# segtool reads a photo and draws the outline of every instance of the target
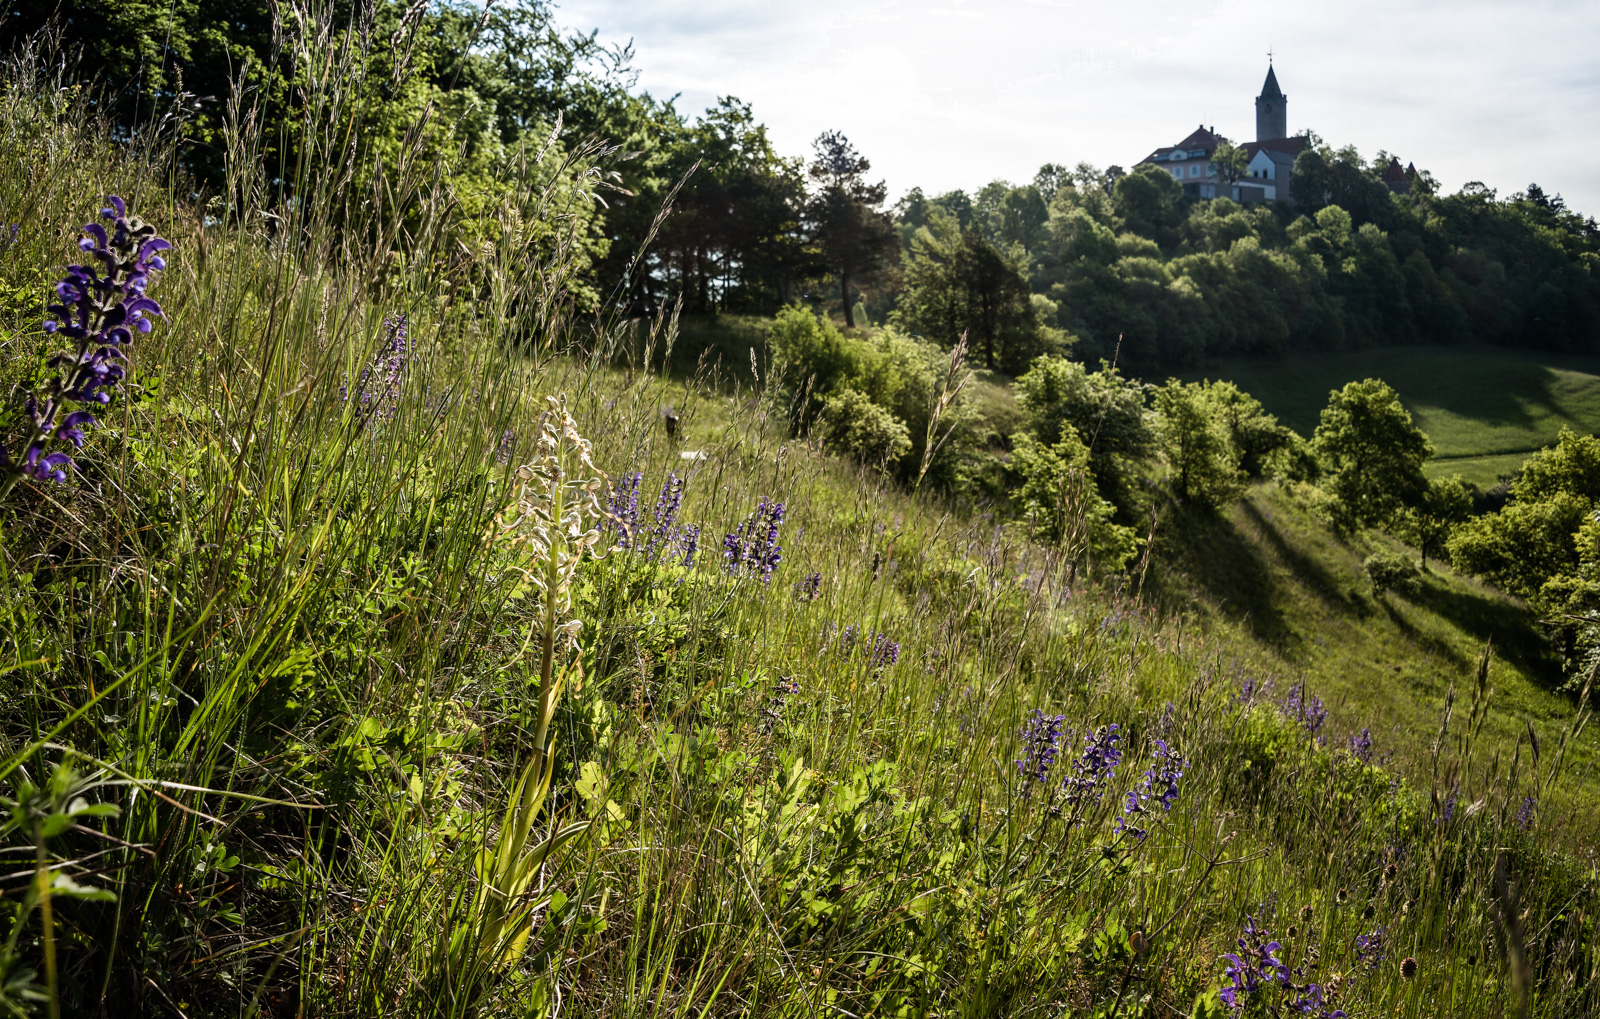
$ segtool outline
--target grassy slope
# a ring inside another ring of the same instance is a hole
[[[1199,375],[1232,381],[1261,400],[1266,407],[1304,435],[1310,436],[1330,391],[1352,380],[1378,376],[1393,386],[1438,450],[1429,474],[1457,474],[1486,487],[1518,467],[1526,454],[1552,442],[1564,425],[1585,432],[1600,430],[1600,359],[1496,348],[1398,347],[1339,353],[1295,354],[1279,362],[1227,361]]]
[[[370,428],[349,427],[350,412],[279,414],[278,407],[336,408],[339,374],[370,356],[378,311],[324,331],[325,294],[243,226],[226,262],[192,210],[154,208],[178,245],[160,293],[170,320],[140,346],[139,373],[170,386],[169,419],[125,403],[126,439],[100,432],[82,459],[128,498],[115,547],[50,548],[56,502],[27,502],[27,526],[5,533],[0,667],[1,749],[49,765],[35,737],[94,695],[95,662],[127,683],[103,714],[62,727],[60,740],[151,777],[272,800],[195,794],[195,808],[145,796],[105,824],[121,844],[162,848],[94,878],[117,890],[128,917],[60,906],[64,970],[101,973],[128,1013],[166,1014],[164,1006],[125,997],[167,984],[191,1016],[239,1014],[240,988],[283,996],[278,1014],[427,1015],[431,987],[462,994],[469,1015],[479,988],[429,935],[450,932],[502,977],[477,1015],[535,1014],[543,970],[500,972],[501,946],[471,919],[480,849],[501,844],[510,777],[526,756],[533,660],[517,651],[534,615],[499,593],[525,563],[482,536],[470,499],[500,498],[511,466],[491,467],[507,427],[524,444],[544,392],[567,392],[603,469],[647,471],[646,504],[668,469],[691,471],[684,514],[707,529],[700,568],[676,573],[620,553],[586,565],[578,598],[588,675],[566,695],[554,809],[575,817],[578,765],[595,765],[592,810],[614,820],[543,868],[582,908],[546,913],[571,1015],[892,1014],[1076,1013],[1185,1015],[1195,992],[1213,989],[1242,917],[1270,897],[1329,918],[1300,942],[1349,971],[1357,913],[1336,911],[1349,889],[1425,968],[1414,984],[1389,967],[1356,986],[1355,1014],[1474,1014],[1507,1001],[1464,957],[1487,922],[1483,847],[1531,837],[1512,825],[1436,825],[1394,805],[1385,776],[1331,756],[1281,720],[1214,709],[1229,696],[1204,668],[1216,655],[1310,684],[1334,703],[1343,729],[1389,714],[1379,731],[1413,768],[1442,684],[1465,670],[1486,631],[1512,652],[1490,736],[1508,739],[1525,708],[1547,735],[1562,713],[1536,686],[1538,655],[1513,607],[1488,593],[1442,579],[1434,612],[1350,594],[1359,552],[1338,547],[1305,511],[1270,489],[1226,515],[1172,530],[1208,627],[1197,636],[1073,577],[1052,554],[987,516],[961,517],[807,453],[742,393],[714,395],[634,373],[586,373],[563,361],[537,367],[469,342],[480,315],[436,324],[461,350],[434,343],[419,312],[414,351],[435,384],[474,392],[474,401],[429,406],[413,382],[395,415]],[[1117,719],[1130,754],[1115,785],[1073,826],[1018,777],[1018,725],[1032,708],[1062,712],[1079,729]],[[1159,731],[1192,758],[1176,805],[1138,848],[1113,835],[1112,820]],[[769,494],[787,501],[783,563],[770,586],[719,570],[716,540]],[[210,604],[226,622],[192,643],[153,614]],[[904,646],[895,665],[875,665],[836,633],[881,631]],[[1407,866],[1380,888],[1373,877],[1397,832],[1412,841]],[[1396,662],[1419,691],[1359,701]],[[220,847],[243,858],[249,877],[209,872],[205,863]],[[44,221],[75,222],[64,170]],[[278,807],[303,801],[328,835],[307,855],[307,819]],[[658,420],[666,403],[683,414],[683,445],[666,443]],[[58,261],[63,239],[41,236],[26,253],[41,267]],[[414,281],[420,308],[447,306],[425,273]],[[296,498],[307,462],[329,498]],[[218,548],[242,564],[240,581],[208,564]],[[290,695],[242,676],[301,680]],[[794,583],[816,572],[818,598],[796,598]],[[6,194],[43,190],[18,169]],[[11,347],[1,368],[19,376],[28,363]],[[270,314],[230,314],[252,294]],[[96,488],[65,489],[95,511]]]
[[[1458,693],[1457,714],[1462,717],[1477,659],[1485,643],[1492,642],[1493,708],[1484,728],[1485,740],[1508,760],[1530,720],[1542,736],[1566,723],[1574,710],[1570,696],[1554,691],[1561,680],[1559,669],[1545,648],[1532,614],[1515,600],[1433,562],[1418,596],[1373,595],[1360,566],[1373,547],[1339,541],[1305,506],[1276,485],[1262,485],[1222,516],[1181,521],[1164,546],[1174,561],[1166,580],[1172,590],[1190,598],[1198,616],[1214,629],[1212,640],[1220,654],[1239,654],[1256,669],[1273,677],[1279,693],[1299,681],[1324,699],[1331,712],[1329,725],[1337,738],[1370,726],[1381,754],[1392,752],[1405,770],[1426,783],[1427,758],[1452,684]],[[1574,786],[1585,811],[1600,801],[1592,772],[1600,754],[1593,733],[1585,733],[1571,750],[1571,763],[1585,778]]]

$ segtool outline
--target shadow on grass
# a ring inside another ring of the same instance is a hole
[[[1539,677],[1547,687],[1557,686],[1563,678],[1559,660],[1539,627],[1534,612],[1507,600],[1456,588],[1430,575],[1414,602],[1433,612],[1480,641],[1492,641],[1495,655],[1515,665],[1526,674]]]
[[[1219,513],[1196,508],[1181,507],[1171,511],[1157,540],[1163,551],[1162,558],[1177,566],[1223,614],[1246,625],[1257,641],[1289,654],[1304,642],[1285,619],[1280,607],[1284,594],[1272,575],[1271,565],[1259,549],[1231,520]],[[1181,597],[1181,583],[1166,584],[1157,577],[1159,587]]]
[[[1205,374],[1209,377],[1232,378],[1286,423],[1309,436],[1330,391],[1358,378],[1379,377],[1395,388],[1408,409],[1433,408],[1498,427],[1530,428],[1539,414],[1571,420],[1574,410],[1557,394],[1558,370],[1600,375],[1600,359],[1472,345],[1457,347],[1402,347],[1300,356],[1278,362],[1244,360],[1213,365]]]
[[[1293,546],[1284,536],[1279,527],[1262,512],[1253,499],[1246,499],[1241,504],[1241,510],[1257,528],[1275,554],[1302,587],[1315,594],[1328,606],[1349,615],[1364,617],[1371,613],[1364,604],[1348,597],[1340,580],[1316,559]]]
[[[1444,659],[1457,669],[1462,670],[1469,668],[1473,661],[1449,642],[1422,632],[1389,600],[1398,595],[1380,595],[1375,600],[1400,632],[1416,646],[1435,657]]]

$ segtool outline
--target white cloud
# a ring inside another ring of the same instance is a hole
[[[1046,0],[822,0],[752,3],[723,0],[564,0],[556,20],[573,29],[598,28],[605,41],[634,40],[642,85],[661,97],[681,93],[680,109],[698,112],[725,94],[750,102],[784,152],[802,155],[823,130],[843,130],[898,193],[918,185],[931,192],[978,187],[995,178],[1026,181],[1043,162],[1132,163],[1203,122],[1240,141],[1254,137],[1253,103],[1272,47],[1293,130],[1310,126],[1333,144],[1354,144],[1367,156],[1383,148],[1434,172],[1448,190],[1479,179],[1506,194],[1536,181],[1582,211],[1600,214],[1600,170],[1591,156],[1600,126],[1600,75],[1592,58],[1600,41],[1600,3],[1401,3],[1367,0],[1311,5],[1245,0],[1176,3],[1139,0],[1094,5]]]

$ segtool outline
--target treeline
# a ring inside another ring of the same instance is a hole
[[[1479,183],[1442,197],[1421,173],[1410,194],[1392,194],[1377,176],[1390,157],[1366,165],[1352,148],[1336,151],[1315,140],[1295,165],[1293,188],[1300,204],[1249,205],[1188,197],[1169,173],[1150,165],[1126,174],[1046,166],[1029,185],[991,184],[972,197],[960,191],[929,198],[914,189],[897,207],[905,240],[905,289],[892,304],[916,330],[949,343],[958,322],[929,309],[955,293],[969,302],[991,293],[1010,311],[997,335],[998,367],[1015,370],[1035,354],[1068,341],[1087,360],[1110,356],[1137,373],[1159,373],[1203,365],[1208,358],[1401,344],[1482,342],[1568,351],[1594,352],[1600,331],[1600,228],[1536,186],[1502,200]],[[975,252],[1010,269],[1006,274],[953,269],[955,251]],[[979,315],[960,319],[964,328],[986,327]]]
[[[593,34],[561,32],[541,0],[511,5],[336,0],[330,17],[310,17],[318,31],[295,31],[301,12],[266,0],[114,5],[75,0],[17,0],[0,26],[0,49],[57,48],[75,77],[93,86],[115,134],[130,143],[174,141],[184,170],[231,207],[223,150],[251,126],[277,201],[294,201],[315,175],[337,170],[380,203],[398,160],[426,158],[458,198],[451,229],[421,252],[449,271],[506,233],[493,211],[505,189],[557,183],[566,200],[540,210],[539,243],[560,248],[574,270],[562,281],[565,298],[582,311],[604,307],[639,314],[679,303],[686,312],[768,312],[824,286],[830,294],[850,290],[855,273],[871,279],[896,240],[883,184],[867,179],[868,163],[839,135],[823,136],[810,161],[778,155],[749,106],[729,97],[695,117],[637,88],[630,47],[607,47]],[[305,165],[301,137],[315,119],[310,102],[348,106],[349,162],[337,168]],[[414,258],[422,239],[399,237],[397,256]],[[332,66],[360,68],[332,83],[318,80]]]
[[[0,30],[0,43],[15,50],[51,32],[102,90],[107,115],[128,139],[165,131],[181,139],[184,163],[202,182],[218,188],[231,108],[256,103],[268,172],[292,199],[298,175],[321,171],[296,164],[305,100],[327,52],[356,51],[366,72],[339,83],[360,113],[347,171],[381,196],[384,168],[419,141],[460,195],[460,213],[442,260],[459,261],[502,231],[488,211],[498,190],[566,178],[568,201],[548,214],[538,240],[576,255],[564,294],[577,307],[648,313],[670,304],[690,313],[772,313],[797,299],[850,325],[887,322],[948,348],[966,333],[984,366],[1016,376],[1040,355],[1068,351],[1088,362],[1114,357],[1133,374],[1156,375],[1201,365],[1209,358],[1390,344],[1482,342],[1592,352],[1600,332],[1600,228],[1536,186],[1502,199],[1479,183],[1445,197],[1422,172],[1407,195],[1392,194],[1379,178],[1387,153],[1366,164],[1353,149],[1334,150],[1313,136],[1294,170],[1295,207],[1194,199],[1160,169],[1045,165],[1033,181],[929,196],[914,187],[890,210],[887,187],[842,134],[824,132],[806,157],[778,153],[750,106],[730,97],[696,117],[638,89],[631,50],[556,29],[545,3],[493,6],[338,0],[332,21],[343,28],[306,39],[281,30],[299,15],[265,0],[156,5],[18,0]]]

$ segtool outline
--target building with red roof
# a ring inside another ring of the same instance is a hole
[[[1239,202],[1292,201],[1290,178],[1295,160],[1308,143],[1306,136],[1287,136],[1286,97],[1282,92],[1271,64],[1260,95],[1256,99],[1256,140],[1235,146],[1246,154],[1247,165],[1242,175],[1220,171],[1212,159],[1217,148],[1230,140],[1216,133],[1215,128],[1202,125],[1177,145],[1159,148],[1139,162],[1154,164],[1172,173],[1182,184],[1186,193],[1203,198],[1229,197]]]

